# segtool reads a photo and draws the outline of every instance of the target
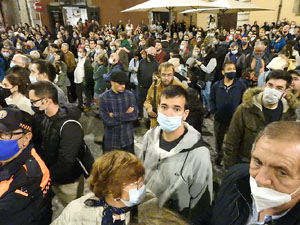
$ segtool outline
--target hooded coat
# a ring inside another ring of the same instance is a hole
[[[263,93],[263,89],[259,88],[251,88],[246,91],[243,96],[243,101],[241,105],[239,105],[235,112],[231,121],[229,129],[226,137],[224,141],[224,151],[225,155],[224,162],[226,167],[229,167],[241,162],[249,162],[252,145],[257,135],[265,126],[265,120],[263,112],[262,101]],[[284,98],[280,98],[283,105],[283,111],[280,120],[287,121],[295,121],[296,119],[295,109],[296,109],[298,105],[298,101],[294,95],[288,92]]]

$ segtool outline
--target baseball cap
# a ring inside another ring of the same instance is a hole
[[[3,131],[13,131],[19,129],[28,130],[26,131],[32,132],[32,123],[30,118],[31,116],[27,113],[19,109],[7,108],[2,108],[4,109],[0,109],[0,130]]]
[[[120,84],[124,84],[128,83],[128,77],[126,73],[122,71],[116,71],[112,73],[110,79],[111,81],[116,82]]]

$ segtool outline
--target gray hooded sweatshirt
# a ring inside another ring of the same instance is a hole
[[[170,199],[177,202],[179,210],[181,211],[186,208],[191,209],[198,203],[204,193],[208,190],[210,195],[210,199],[212,199],[213,184],[212,183],[212,167],[209,150],[203,146],[193,148],[197,143],[201,136],[200,133],[187,123],[184,121],[184,125],[187,130],[187,132],[177,145],[169,152],[159,148],[159,144],[161,128],[160,125],[150,130],[144,135],[143,147],[139,157],[143,161],[146,171],[146,178],[145,176],[146,187],[156,194],[160,207],[164,205]]]

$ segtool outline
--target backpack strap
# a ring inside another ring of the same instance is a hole
[[[66,123],[70,122],[74,122],[78,124],[81,128],[82,130],[82,125],[80,124],[81,123],[76,120],[73,120],[72,119],[64,121],[60,128],[60,135],[61,137],[61,133],[63,128]]]
[[[84,164],[84,163],[80,157],[79,155],[77,158],[76,156],[76,159],[82,169],[86,178],[87,177],[89,176],[89,172],[90,168],[87,168]],[[61,137],[61,133],[63,128],[66,123],[73,122],[77,123],[81,128],[82,130],[82,125],[77,120],[73,120],[72,119],[64,121],[62,125],[61,126],[60,131],[60,135]],[[90,149],[89,151],[88,147],[85,142],[83,138],[83,156],[84,158],[84,154],[89,153],[91,156]]]
[[[152,102],[152,111],[156,113],[157,113],[157,104],[156,100],[157,92],[157,85],[156,87],[157,83],[157,80],[155,80],[154,83],[154,90]]]

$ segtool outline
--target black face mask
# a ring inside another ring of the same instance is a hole
[[[44,110],[40,110],[38,106],[36,106],[32,105],[31,108],[35,113],[40,113]]]
[[[5,88],[1,87],[0,90],[0,96],[4,99],[8,97],[12,94],[10,90],[10,89]]]
[[[154,56],[149,54],[148,57],[150,61],[154,61],[155,57]]]

